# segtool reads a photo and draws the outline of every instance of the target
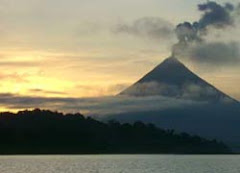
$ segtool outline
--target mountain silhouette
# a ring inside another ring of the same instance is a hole
[[[138,81],[131,86],[120,93],[119,96],[125,96],[138,99],[149,97],[155,98],[156,97],[163,98],[163,102],[159,101],[159,109],[149,110],[138,109],[135,104],[136,110],[131,112],[114,113],[103,118],[104,120],[114,119],[126,123],[131,123],[137,121],[141,121],[145,123],[152,123],[160,127],[167,129],[173,129],[177,131],[183,131],[195,135],[199,135],[211,139],[215,138],[228,144],[235,151],[240,152],[240,103],[226,94],[222,92],[192,72],[176,58],[170,57],[164,61]],[[172,100],[167,103],[171,106],[162,109],[161,106],[167,100]],[[188,100],[191,104],[179,106],[179,103],[183,103]],[[146,107],[150,104],[146,103]]]
[[[207,140],[198,136],[192,136],[186,133],[176,133],[171,130],[165,130],[158,128],[152,124],[145,124],[141,122],[136,122],[132,124],[121,124],[116,121],[109,121],[107,124],[88,117],[84,117],[81,113],[73,114],[65,114],[58,112],[54,112],[46,110],[35,109],[31,111],[26,110],[15,113],[5,112],[0,114],[1,141],[0,146],[0,155],[7,154],[80,154],[154,154],[158,153],[193,154],[215,154],[232,153],[230,149],[224,144],[215,140]]]
[[[120,95],[139,96],[153,96],[160,95],[170,97],[180,98],[200,101],[215,102],[235,102],[237,101],[219,90],[195,74],[191,71],[175,57],[170,57],[165,60],[159,65],[147,74],[134,84],[125,90],[120,93]]]

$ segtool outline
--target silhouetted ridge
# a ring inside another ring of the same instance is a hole
[[[125,90],[120,93],[120,95],[139,96],[151,96],[160,95],[164,96],[171,97],[186,99],[201,101],[214,102],[237,102],[233,99],[202,79],[192,72],[183,64],[175,57],[170,57],[165,60],[151,71],[134,84]]]
[[[137,83],[151,82],[155,82],[164,83],[171,85],[182,85],[187,81],[195,81],[199,80],[194,74],[183,65],[180,61],[173,57],[169,58],[168,58],[161,63],[161,64],[156,67],[149,73],[139,80]]]
[[[132,124],[121,124],[115,121],[110,121],[107,123],[103,123],[90,118],[86,118],[80,114],[65,114],[37,109],[32,111],[21,111],[16,114],[10,113],[0,113],[0,133],[1,137],[0,150],[0,154],[64,154],[103,153],[231,153],[227,146],[222,143],[215,140],[208,140],[195,136],[191,136],[185,133],[178,134],[171,130],[164,130],[156,127],[152,124],[147,125],[140,122],[136,122]]]

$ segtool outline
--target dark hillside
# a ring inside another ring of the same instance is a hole
[[[21,111],[16,114],[10,113],[1,113],[0,118],[0,133],[1,137],[0,150],[0,154],[69,154],[98,153],[173,153],[229,153],[230,151],[224,144],[214,140],[212,141],[201,138],[197,136],[191,136],[185,133],[179,134],[174,133],[172,130],[163,130],[151,124],[146,125],[140,122],[136,122],[132,124],[121,124],[115,121],[110,121],[107,123],[103,123],[90,118],[86,118],[80,114],[68,114],[64,115],[61,113],[36,109],[32,111]]]

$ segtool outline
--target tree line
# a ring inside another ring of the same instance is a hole
[[[145,124],[141,122],[136,122],[132,124],[125,123],[121,125],[119,122],[112,120],[106,123],[95,120],[90,117],[86,117],[79,113],[73,114],[66,114],[45,110],[36,109],[31,111],[26,110],[15,113],[5,112],[0,114],[0,154],[135,154],[139,153],[144,154],[171,154],[218,154],[231,153],[230,149],[224,144],[215,140],[208,140],[197,136],[193,136],[186,133],[177,133],[172,130],[165,130],[157,127],[152,124]]]

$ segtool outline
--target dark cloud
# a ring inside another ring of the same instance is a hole
[[[201,38],[197,35],[199,35],[199,31],[198,24],[196,23],[192,24],[188,22],[183,22],[185,23],[178,24],[175,30],[177,37],[179,41],[179,44],[185,44],[190,43],[194,41],[201,41]]]
[[[209,26],[213,26],[219,28],[221,28],[229,25],[233,25],[234,21],[234,20],[231,15],[231,12],[233,12],[234,8],[233,4],[227,3],[224,5],[223,6],[212,1],[208,1],[207,3],[199,4],[198,7],[199,11],[205,12],[204,13],[202,17],[199,21],[198,24],[200,29],[204,29]]]
[[[87,98],[66,98],[52,97],[48,98],[44,97],[34,97],[22,96],[6,93],[2,93],[0,96],[0,106],[10,109],[27,109],[38,108],[56,110],[66,112],[81,112],[87,115],[106,115],[126,112],[130,112],[154,110],[163,110],[165,109],[182,107],[190,105],[194,105],[205,104],[204,102],[195,102],[191,100],[185,100],[167,97],[159,96],[140,97],[118,96],[103,97]]]
[[[199,20],[192,23],[188,22],[185,22],[177,25],[175,32],[178,39],[178,43],[173,46],[172,51],[173,56],[180,58],[189,58],[196,62],[210,63],[215,64],[220,64],[231,63],[240,61],[240,54],[239,50],[238,43],[213,42],[207,42],[206,39],[210,34],[210,28],[217,29],[221,29],[223,30],[230,26],[234,26],[235,18],[234,14],[238,8],[233,5],[228,3],[221,5],[213,1],[207,1],[206,3],[200,4],[198,6],[199,11],[203,13],[201,18]]]
[[[190,55],[194,61],[198,61],[206,63],[209,63],[214,64],[212,63],[219,64],[236,64],[240,63],[240,47],[239,43],[235,42],[228,43],[216,42],[211,42],[213,43],[198,44],[197,46],[193,47],[191,51],[191,55]]]
[[[135,21],[131,24],[119,24],[114,30],[114,32],[119,33],[124,33],[133,35],[138,36],[142,38],[144,37],[145,38],[153,40],[159,40],[173,38],[174,34],[174,26],[170,23],[160,18],[156,17],[143,17],[145,18],[141,18]]]
[[[234,99],[233,99],[222,93],[210,85],[202,84],[188,81],[182,84],[182,86],[175,85],[162,82],[156,82],[152,81],[154,82],[148,82],[138,83],[133,86],[135,87],[131,87],[126,91],[121,93],[121,95],[130,96],[140,97],[153,96],[161,96],[173,98],[181,100],[189,100],[201,102],[209,102],[207,103],[215,102],[219,102],[224,103],[229,102],[235,102]]]
[[[175,46],[175,53],[179,59],[187,59],[199,64],[206,65],[216,66],[229,65],[239,65],[240,63],[240,44],[237,42],[202,42],[198,43],[192,44],[186,46],[181,44],[175,45],[177,48]]]
[[[178,24],[175,30],[179,43],[177,44],[183,44],[185,45],[194,42],[200,42],[204,39],[202,37],[206,35],[208,31],[208,27],[223,28],[227,27],[228,26],[233,25],[234,21],[234,20],[231,14],[233,12],[234,8],[233,4],[228,3],[223,6],[220,5],[215,2],[211,1],[206,2],[208,3],[199,4],[198,7],[199,11],[203,12],[202,16],[199,20],[192,23],[188,22],[186,22]]]
[[[207,104],[211,103],[212,98],[218,97],[221,103],[228,103],[233,101],[232,99],[226,96],[218,96],[218,92],[212,87],[191,83],[185,83],[184,87],[180,88],[176,86],[162,83],[161,84],[154,82],[149,82],[141,84],[137,87],[130,91],[132,95],[124,95],[110,96],[100,97],[84,98],[62,97],[52,97],[24,96],[8,93],[0,93],[0,106],[11,110],[12,109],[30,109],[37,108],[55,110],[66,112],[80,112],[86,115],[105,115],[123,113],[147,111],[164,110],[169,109],[180,108],[197,105]],[[134,96],[134,93],[138,93],[140,89],[140,91],[145,91],[146,97],[138,97]],[[33,89],[33,91],[42,92],[42,90],[37,89]],[[116,85],[117,89],[119,87],[121,88],[125,86],[121,85]],[[207,95],[208,99],[205,99],[205,95]],[[147,90],[146,88],[151,88]]]

